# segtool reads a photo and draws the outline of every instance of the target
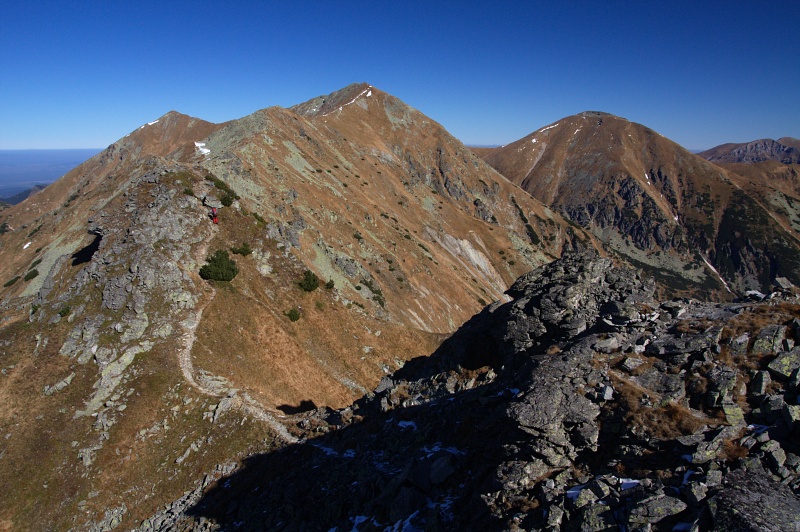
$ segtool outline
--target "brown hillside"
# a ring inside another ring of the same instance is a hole
[[[428,117],[369,85],[361,83],[290,109],[272,107],[224,124],[213,124],[172,112],[128,135],[25,202],[1,212],[7,231],[0,235],[0,346],[0,397],[5,407],[0,414],[0,484],[15,487],[0,494],[0,522],[5,528],[54,529],[131,528],[194,484],[220,476],[248,452],[270,450],[295,440],[286,428],[296,412],[316,407],[342,407],[375,387],[382,376],[431,351],[450,333],[492,300],[505,299],[504,290],[521,274],[560,255],[563,247],[593,246],[593,238],[506,180]],[[231,282],[201,280],[199,270],[216,251],[226,251],[239,270]],[[309,270],[322,282],[315,290],[305,291],[298,285]],[[219,209],[219,225],[209,219],[211,205]]]
[[[675,293],[715,295],[722,298],[751,289],[769,291],[775,277],[781,275],[800,283],[800,271],[796,259],[800,243],[787,227],[776,221],[760,200],[747,194],[726,171],[693,154],[648,128],[606,113],[586,112],[560,120],[486,156],[486,161],[504,175],[542,201],[591,231],[628,260],[654,275]]]

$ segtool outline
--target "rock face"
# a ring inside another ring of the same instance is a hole
[[[590,253],[569,254],[518,279],[508,291],[511,302],[492,304],[452,335],[433,356],[416,359],[383,379],[377,389],[343,410],[317,410],[297,417],[293,431],[303,441],[274,453],[253,456],[194,503],[168,509],[181,527],[200,529],[388,529],[583,530],[630,529],[740,529],[743,517],[750,530],[796,530],[800,523],[800,449],[798,445],[797,382],[775,371],[768,393],[747,391],[747,382],[776,359],[797,339],[791,327],[781,327],[800,311],[797,299],[769,303],[705,304],[684,299],[660,303],[653,299],[654,283]],[[746,338],[773,338],[784,335],[768,352],[755,352]]]

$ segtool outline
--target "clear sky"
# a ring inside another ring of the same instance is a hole
[[[364,80],[427,114],[467,145],[506,144],[563,117],[587,110],[606,111],[643,124],[690,149],[709,148],[719,144],[785,136],[800,138],[800,0],[760,2],[718,1],[667,2],[633,1],[372,1],[346,0],[323,2],[281,1],[94,1],[3,0],[0,4],[0,149],[53,148],[104,148],[141,125],[173,110],[214,122],[236,119],[273,104],[287,107]]]

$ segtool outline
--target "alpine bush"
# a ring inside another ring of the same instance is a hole
[[[231,247],[230,249],[232,253],[245,256],[252,254],[252,250],[248,243],[244,243],[239,247]]]
[[[315,290],[319,287],[320,282],[318,277],[311,270],[307,270],[304,272],[303,279],[297,283],[303,291],[307,292],[311,292]]]
[[[227,251],[223,250],[217,250],[211,257],[207,259],[207,264],[200,268],[199,273],[202,279],[209,280],[223,281],[230,282],[238,273],[238,268],[235,262],[229,256]]]

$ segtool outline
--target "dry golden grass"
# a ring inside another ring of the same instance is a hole
[[[648,393],[651,402],[657,405],[658,397],[653,397],[652,393],[631,382],[612,375],[612,381],[618,397],[618,402],[625,412],[623,421],[632,426],[637,427],[650,436],[659,439],[671,439],[682,435],[693,434],[704,425],[709,424],[709,419],[701,419],[695,416],[688,408],[673,402],[668,403],[664,406],[644,406],[641,401],[644,393]]]

